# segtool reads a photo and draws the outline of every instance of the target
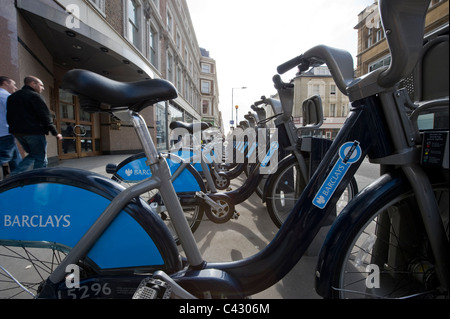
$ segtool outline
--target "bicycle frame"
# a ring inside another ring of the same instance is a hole
[[[276,236],[266,248],[256,255],[244,260],[232,263],[226,263],[208,264],[207,268],[214,268],[223,270],[234,277],[239,279],[239,283],[246,294],[250,295],[270,287],[282,278],[295,266],[314,238],[322,225],[333,211],[336,202],[356,172],[363,160],[365,155],[369,154],[374,158],[387,156],[391,148],[385,145],[386,136],[384,132],[385,123],[377,109],[378,103],[375,98],[368,98],[352,108],[349,117],[299,199],[289,216],[283,224]],[[330,184],[334,189],[323,208],[318,207],[314,202],[324,182],[335,175],[341,180]],[[346,174],[334,166],[343,159],[340,155],[348,142],[353,145],[355,141],[359,142],[354,151],[358,155],[347,161]]]

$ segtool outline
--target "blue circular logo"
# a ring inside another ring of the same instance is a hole
[[[361,146],[360,148],[359,142],[355,141],[356,142],[348,142],[342,145],[339,152],[339,155],[343,162],[346,163],[352,164],[356,162],[360,159],[362,151],[361,150]]]

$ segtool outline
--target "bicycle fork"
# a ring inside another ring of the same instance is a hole
[[[420,165],[415,163],[416,155],[415,140],[416,132],[411,122],[404,111],[404,107],[408,104],[407,93],[404,89],[393,92],[380,93],[380,97],[385,114],[391,115],[386,117],[386,122],[391,135],[394,148],[397,150],[396,154],[383,160],[380,164],[393,165],[391,164],[401,165],[403,171],[411,185],[422,217],[426,232],[428,235],[431,247],[436,260],[436,273],[441,283],[441,287],[444,291],[448,291],[450,284],[450,277],[449,273],[450,265],[449,244],[443,223],[440,214],[438,205],[432,189],[432,186],[428,177]],[[398,125],[398,123],[403,123],[403,125]]]

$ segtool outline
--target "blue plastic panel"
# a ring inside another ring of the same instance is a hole
[[[84,189],[61,184],[42,183],[29,185],[10,189],[0,194],[0,240],[15,240],[36,242],[47,241],[70,247],[73,247],[97,219],[108,205],[110,201],[102,196]],[[163,265],[164,261],[154,242],[143,228],[126,212],[122,211],[87,255],[101,268],[110,268],[133,267],[156,265]]]

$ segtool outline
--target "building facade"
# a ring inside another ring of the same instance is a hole
[[[358,14],[358,24],[354,27],[358,32],[358,41],[356,75],[358,77],[368,73],[378,68],[389,65],[391,60],[389,50],[384,31],[381,24],[378,12],[378,1],[374,1],[374,4],[368,7]],[[434,30],[449,22],[449,0],[431,0],[425,23],[425,34]]]
[[[322,101],[324,120],[323,124],[320,129],[315,132],[315,134],[329,139],[334,139],[342,126],[349,112],[349,98],[341,92],[337,87],[327,66],[316,67],[301,75],[297,76],[294,80],[294,101],[293,116],[295,124],[300,126],[302,122],[302,116],[301,111],[303,101],[311,96],[318,95]]]
[[[211,58],[209,52],[202,48],[200,50],[201,54],[200,63],[201,71],[200,75],[201,97],[201,105],[202,121],[209,123],[213,126],[220,129],[223,135],[223,126],[221,114],[219,110],[219,91],[215,60]]]
[[[178,99],[148,107],[140,113],[145,119],[159,150],[164,151],[169,148],[169,122],[175,120],[190,122],[202,119],[202,97],[200,76],[204,74],[201,67],[202,56],[190,15],[186,0],[4,0],[0,9],[0,27],[5,30],[0,37],[1,56],[0,65],[1,74],[12,78],[20,85],[26,75],[32,74],[40,78],[47,87],[43,95],[54,117],[59,132],[63,134],[65,140],[57,142],[52,136],[48,138],[48,150],[49,162],[61,159],[110,154],[134,153],[142,149],[133,128],[127,123],[123,123],[107,114],[92,114],[80,109],[77,97],[59,89],[63,74],[72,68],[86,69],[116,80],[129,82],[157,78],[167,79],[175,85],[179,94]],[[214,90],[208,97],[211,101],[218,100],[218,90]],[[217,77],[213,85],[217,88]]]

